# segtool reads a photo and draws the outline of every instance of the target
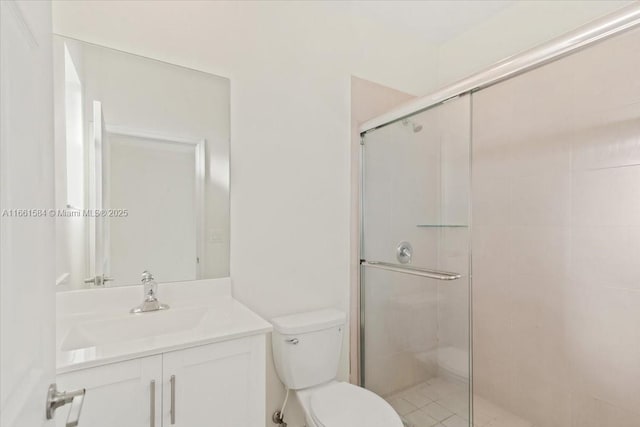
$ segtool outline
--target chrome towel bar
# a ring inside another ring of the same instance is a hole
[[[449,281],[452,280],[456,280],[462,277],[460,274],[456,273],[441,271],[427,269],[409,266],[400,264],[396,264],[378,261],[371,261],[361,260],[361,265],[364,266],[402,273],[407,274],[441,280]]]

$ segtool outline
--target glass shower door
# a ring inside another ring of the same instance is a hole
[[[387,399],[399,413],[407,425],[418,427],[447,421],[445,425],[469,425],[471,417],[469,237],[470,161],[470,96],[465,95],[367,133],[363,139],[361,270],[361,364],[362,385]]]

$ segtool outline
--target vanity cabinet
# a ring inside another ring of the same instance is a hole
[[[265,364],[264,335],[259,340],[253,339],[234,340],[212,345],[201,346],[179,351],[170,352],[163,355],[163,426],[188,427],[200,427],[259,426],[265,423]]]
[[[155,355],[66,373],[57,376],[57,382],[59,390],[74,390],[82,388],[86,388],[86,393],[80,419],[79,427],[151,427],[151,410],[154,397],[156,403],[153,409],[156,421],[161,418],[161,407],[160,402],[162,378],[162,355]],[[68,405],[57,410],[55,418],[56,427],[65,427],[68,409]],[[155,386],[155,396],[152,394],[154,387],[151,386],[152,382]]]
[[[87,389],[79,427],[203,427],[258,426],[265,424],[265,334],[171,351],[156,355],[59,374],[57,380],[60,389],[69,390],[83,387]],[[64,427],[67,412],[61,409],[56,416],[56,427]]]

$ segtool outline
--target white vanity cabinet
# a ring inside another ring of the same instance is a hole
[[[162,301],[170,305],[170,309],[141,314],[130,314],[129,309],[138,304],[143,291],[142,285],[58,293],[56,337],[57,351],[57,390],[87,389],[78,427],[264,427],[266,422],[265,385],[266,379],[266,338],[273,326],[231,296],[230,278],[182,282],[160,284],[158,290]],[[55,416],[56,427],[63,427],[69,410],[69,405],[57,409]]]
[[[156,420],[160,420],[161,414],[162,372],[162,354],[89,368],[58,375],[57,382],[59,390],[74,390],[85,387],[86,393],[80,419],[79,427],[147,427],[152,426],[151,407],[153,409]],[[55,418],[57,427],[65,427],[68,409],[68,405],[57,410]]]
[[[194,427],[265,426],[265,335],[261,336],[229,341],[216,344],[196,347],[167,353],[163,355],[163,373],[164,377],[163,396],[163,426]]]
[[[69,390],[85,387],[87,391],[78,427],[194,427],[265,426],[265,334],[252,336],[176,350],[157,355],[83,369],[57,375],[58,389]],[[56,427],[65,427],[66,411],[61,408],[56,416]]]

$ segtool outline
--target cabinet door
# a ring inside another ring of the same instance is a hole
[[[241,339],[196,347],[164,354],[163,363],[164,384],[163,389],[163,427],[256,427],[265,425],[265,335]]]
[[[71,390],[84,387],[86,392],[81,418],[80,427],[161,427],[161,406],[162,356],[158,355],[105,365],[62,374],[57,377],[58,388],[62,390]],[[56,427],[64,427],[67,415],[67,406],[58,410],[56,414]],[[155,396],[153,392],[152,381],[155,381]]]

